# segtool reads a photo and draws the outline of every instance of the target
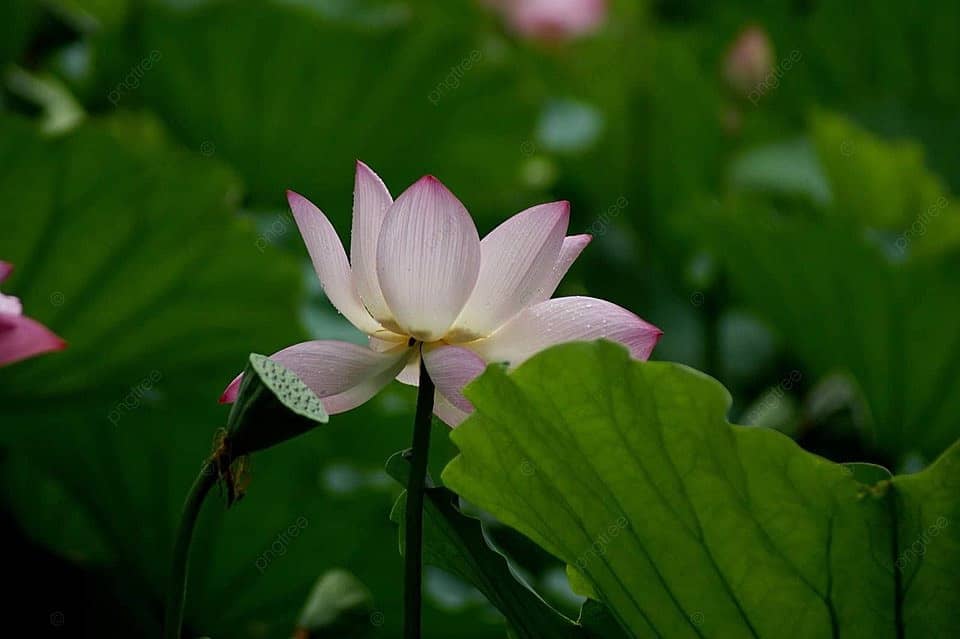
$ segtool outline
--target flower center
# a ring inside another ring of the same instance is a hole
[[[461,328],[455,328],[448,332],[441,340],[451,344],[456,344],[474,341],[486,336]]]

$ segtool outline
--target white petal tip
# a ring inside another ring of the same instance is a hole
[[[412,190],[416,188],[421,189],[428,189],[436,193],[448,194],[451,197],[456,199],[456,197],[438,178],[433,175],[425,175],[415,182],[410,188]]]
[[[376,173],[366,163],[359,159],[355,159],[355,166],[357,173],[363,173],[367,174],[371,176],[378,177]]]
[[[661,329],[648,323],[637,316],[637,320],[641,325],[633,339],[625,339],[624,343],[631,352],[632,356],[643,361],[648,360],[664,333]]]
[[[429,197],[439,198],[438,202],[461,209],[465,215],[469,216],[461,201],[457,197],[443,182],[433,175],[425,175],[412,184],[398,199],[414,194],[429,194]]]
[[[392,199],[389,194],[389,191],[380,176],[365,163],[361,160],[357,159],[355,162],[355,193],[364,186],[368,188],[379,188],[386,196],[387,204],[392,203]],[[356,216],[357,212],[355,209],[354,213]]]
[[[569,224],[570,208],[570,203],[566,200],[562,200],[543,204],[541,206],[545,214],[550,216],[553,220],[552,224],[562,223],[565,227]]]
[[[318,208],[308,199],[304,196],[292,190],[288,189],[286,192],[286,197],[289,205],[295,216],[307,210],[314,210]]]

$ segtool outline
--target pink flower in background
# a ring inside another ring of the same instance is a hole
[[[758,88],[772,74],[774,63],[774,54],[772,44],[765,30],[757,26],[751,26],[744,29],[730,47],[724,60],[724,75],[728,84],[736,91],[746,97]]]
[[[606,0],[489,0],[489,4],[499,11],[513,30],[525,37],[542,40],[566,40],[589,34],[597,30],[606,19],[607,11]]]
[[[331,302],[352,324],[369,336],[368,346],[329,340],[319,340],[293,345],[270,357],[293,371],[319,396],[328,414],[343,412],[366,402],[393,379],[416,386],[421,355],[436,388],[435,413],[453,427],[473,411],[461,388],[482,372],[487,363],[501,363],[512,368],[546,347],[564,342],[605,338],[623,343],[635,358],[647,360],[662,332],[616,304],[589,297],[550,298],[568,269],[591,239],[588,235],[566,236],[569,217],[568,202],[541,204],[515,214],[481,240],[471,217],[460,201],[433,176],[421,178],[394,201],[378,175],[358,161],[355,183],[350,261],[335,230],[321,211],[304,197],[288,191],[289,202],[323,289]],[[242,379],[238,376],[224,391],[220,402],[234,402]]]
[[[47,352],[61,350],[66,347],[66,342],[38,322],[22,314],[22,306],[19,298],[0,294],[0,365],[5,365]],[[0,284],[6,279],[14,268],[7,262],[0,261]]]

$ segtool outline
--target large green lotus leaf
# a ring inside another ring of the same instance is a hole
[[[735,291],[779,332],[789,346],[818,375],[837,371],[853,374],[869,408],[870,443],[892,462],[913,451],[933,459],[960,434],[950,415],[956,414],[960,344],[953,320],[959,308],[960,290],[954,277],[960,228],[960,211],[939,178],[926,168],[920,147],[908,141],[886,142],[839,116],[819,111],[811,119],[812,143],[827,183],[828,198],[814,198],[794,208],[760,206],[746,199],[719,208],[718,225],[708,225],[712,241],[727,264]],[[736,184],[743,190],[769,192],[773,182],[743,180],[742,174]]]
[[[574,584],[606,603],[630,637],[780,637],[787,630],[792,637],[905,637],[956,636],[960,629],[955,610],[960,602],[960,540],[955,523],[960,513],[960,447],[956,446],[923,473],[863,485],[849,468],[805,452],[786,436],[772,430],[734,426],[725,421],[731,397],[717,381],[679,364],[632,361],[622,347],[607,342],[564,344],[538,355],[510,374],[492,367],[466,390],[477,411],[451,435],[461,452],[443,472],[444,483],[568,563]]]
[[[960,435],[960,374],[960,333],[956,329],[956,319],[960,314],[960,284],[957,280],[958,256],[944,253],[921,256],[900,263],[846,220],[774,219],[768,211],[745,202],[737,204],[738,214],[724,214],[715,237],[737,293],[778,331],[790,349],[817,374],[839,372],[852,374],[868,405],[869,442],[891,461],[917,451],[931,461]]]
[[[343,233],[348,227],[355,159],[363,159],[383,177],[395,196],[420,176],[435,172],[475,213],[493,222],[529,203],[519,169],[525,158],[522,147],[534,125],[535,95],[521,84],[510,44],[489,39],[478,29],[480,8],[471,2],[411,4],[377,22],[363,24],[334,18],[305,3],[255,1],[242,3],[207,3],[184,10],[149,3],[135,26],[104,35],[95,47],[96,81],[85,91],[94,108],[144,104],[156,111],[188,146],[231,163],[245,180],[253,206],[280,206],[287,187],[306,194],[334,219]]]
[[[911,140],[889,141],[876,137],[843,117],[821,111],[812,117],[811,128],[816,151],[827,177],[833,197],[831,209],[838,215],[849,216],[865,226],[884,229],[894,234],[894,249],[901,254],[925,254],[957,247],[960,242],[960,208],[939,177],[926,168],[922,146]]]
[[[216,401],[225,384],[242,368],[250,351],[270,352],[303,338],[297,324],[301,268],[277,249],[259,250],[252,224],[232,213],[240,192],[237,181],[212,158],[164,148],[161,131],[149,122],[112,120],[87,124],[66,137],[47,141],[26,124],[0,120],[0,196],[3,200],[0,256],[18,267],[3,291],[21,296],[27,313],[48,324],[69,342],[69,349],[0,369],[0,434],[4,504],[28,534],[84,567],[109,573],[138,627],[115,628],[109,619],[92,620],[95,635],[158,637],[174,531],[186,491],[212,447],[214,431],[226,425],[228,410]],[[410,396],[392,391],[369,406],[335,418],[312,433],[252,457],[247,495],[228,512],[215,493],[208,501],[198,527],[188,589],[187,636],[243,637],[288,636],[316,577],[339,566],[354,573],[372,590],[376,610],[370,621],[385,637],[399,633],[401,564],[388,514],[397,492],[380,470],[384,459],[408,440]],[[496,637],[499,624],[467,614],[442,613],[430,606],[425,621],[447,637],[461,626],[469,637]]]

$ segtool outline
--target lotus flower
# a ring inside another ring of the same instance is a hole
[[[504,18],[513,30],[525,37],[540,40],[566,40],[588,34],[596,30],[605,21],[607,12],[606,0],[488,0],[488,4],[492,5]]]
[[[473,409],[461,389],[491,362],[513,368],[542,349],[562,342],[607,338],[623,343],[638,360],[648,358],[662,332],[614,303],[587,297],[550,298],[567,270],[592,238],[587,235],[565,236],[569,219],[569,203],[555,202],[534,206],[511,217],[481,240],[472,219],[462,203],[432,175],[420,179],[394,201],[380,178],[360,161],[356,170],[350,262],[332,225],[318,208],[298,193],[288,192],[288,201],[324,291],[333,305],[356,327],[369,336],[368,346],[329,340],[311,341],[289,346],[270,357],[293,371],[317,394],[329,414],[347,411],[367,401],[393,379],[416,386],[421,356],[436,387],[435,413],[450,426],[458,425]],[[222,394],[221,403],[235,401],[241,379],[237,377]]]
[[[724,59],[723,72],[727,82],[732,89],[745,97],[749,97],[752,92],[758,91],[773,72],[774,60],[773,46],[765,30],[757,26],[749,26],[741,32],[730,47]]]
[[[66,342],[38,322],[22,314],[22,305],[19,298],[0,294],[0,365],[5,365],[47,352],[61,350],[66,347]],[[0,261],[0,284],[4,281],[13,270],[13,266],[6,262]]]

